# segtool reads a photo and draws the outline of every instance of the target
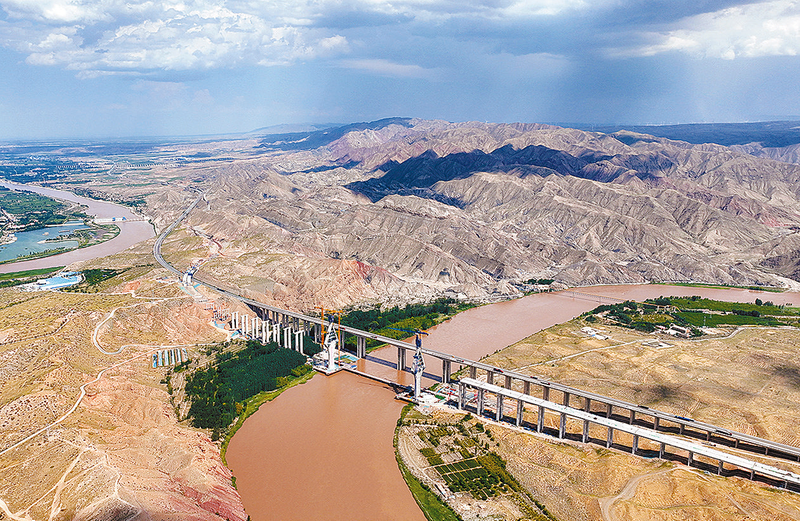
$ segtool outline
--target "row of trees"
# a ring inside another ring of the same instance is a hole
[[[263,344],[255,340],[248,340],[244,349],[237,352],[219,351],[215,356],[216,363],[206,368],[197,370],[187,377],[185,391],[191,402],[189,413],[193,425],[200,428],[223,429],[230,425],[238,414],[236,404],[261,392],[274,390],[297,368],[305,365],[306,357],[295,350],[282,349],[275,343]]]

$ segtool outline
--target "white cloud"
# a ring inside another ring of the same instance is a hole
[[[672,51],[684,52],[695,56],[728,59],[740,57],[750,57],[792,55],[800,54],[800,2],[793,0],[777,0],[734,7],[687,18],[679,22],[677,27],[662,34],[651,33],[646,36],[655,43],[626,52],[630,54],[647,56]]]
[[[402,64],[396,63],[383,59],[360,59],[356,60],[342,60],[341,65],[346,68],[362,70],[384,76],[400,78],[431,78],[435,75],[435,71],[416,65]]]
[[[155,70],[194,70],[253,64],[273,65],[348,52],[348,43],[345,37],[332,31],[310,27],[305,11],[280,2],[264,4],[217,0],[179,0],[156,3],[150,1],[100,0],[0,0],[0,6],[8,15],[7,20],[0,23],[0,44],[28,54],[27,63],[41,65],[57,65],[79,71],[81,76],[140,73]]]

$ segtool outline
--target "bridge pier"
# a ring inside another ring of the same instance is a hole
[[[565,434],[566,422],[566,414],[561,412],[560,416],[559,429],[559,438],[564,438]]]
[[[546,401],[549,401],[550,387],[546,386],[543,386],[543,397],[542,399]]]
[[[477,404],[477,412],[478,416],[483,416],[484,410],[484,395],[485,391],[482,389],[478,389]]]
[[[406,370],[406,348],[398,346],[398,353],[397,370],[402,371]]]
[[[500,421],[502,417],[503,399],[503,395],[497,393],[496,398],[496,404],[495,419],[496,421]]]
[[[613,444],[613,427],[608,427],[607,437],[606,444],[606,448],[610,448]]]
[[[524,403],[521,399],[517,401],[516,422],[516,426],[518,427],[521,425],[523,417]]]
[[[635,412],[632,408],[630,411],[629,424],[633,424],[635,420]]]
[[[366,358],[366,338],[357,335],[356,340],[356,356],[359,358]]]
[[[442,362],[442,383],[446,384],[450,383],[451,375],[451,361],[443,359]]]
[[[544,408],[543,406],[539,406],[538,410],[537,423],[537,431],[538,433],[542,433],[544,425]]]
[[[301,329],[300,329],[294,333],[295,337],[295,345],[297,349],[301,354],[305,354],[304,351],[304,341],[303,343],[305,332]]]
[[[466,386],[463,383],[459,383],[458,390],[458,409],[463,411],[465,399]]]
[[[477,368],[474,366],[470,366],[469,368],[470,378],[476,379],[477,377]]]
[[[639,436],[637,435],[633,435],[632,448],[632,455],[636,455],[638,448]]]
[[[570,393],[568,392],[563,392],[563,405],[569,407],[570,397]]]
[[[523,383],[523,394],[530,395],[530,381],[525,380]]]
[[[582,441],[583,443],[587,443],[588,439],[588,435],[590,422],[588,420],[584,420],[583,427],[582,437]]]
[[[494,383],[494,372],[490,371],[487,371],[487,383],[492,384]]]

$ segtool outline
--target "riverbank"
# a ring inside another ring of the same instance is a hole
[[[422,515],[405,482],[394,457],[392,442],[401,407],[396,401],[391,390],[348,373],[339,373],[334,376],[314,379],[302,387],[291,389],[276,400],[264,405],[245,422],[231,441],[226,455],[245,507],[253,520],[326,518],[351,520],[394,519],[419,519]],[[471,308],[428,330],[423,344],[429,348],[476,360],[520,341],[548,327],[568,321],[602,303],[670,296],[699,296],[721,300],[752,302],[757,298],[783,304],[800,302],[799,293],[766,293],[745,289],[729,289],[671,286],[645,284],[588,287],[558,292],[540,293],[514,300]],[[409,384],[411,373],[396,370],[396,350],[383,348],[370,353],[370,360],[359,361],[359,370]],[[304,502],[301,492],[287,487],[286,483],[304,483],[307,490],[315,490],[327,499],[306,504],[296,512],[280,505]],[[359,511],[352,507],[354,487],[358,484],[373,484],[358,489]],[[396,514],[381,515],[389,502],[396,502]],[[427,371],[435,374],[439,370],[433,360],[426,360]],[[380,487],[372,483],[373,472],[385,477]],[[291,457],[274,454],[273,446],[291,453]],[[334,475],[341,476],[333,482],[324,480]],[[412,504],[400,498],[405,493]],[[425,386],[434,381],[425,377]]]
[[[29,191],[49,197],[83,205],[87,207],[86,213],[93,215],[98,219],[115,219],[114,223],[119,229],[119,233],[114,237],[99,243],[68,251],[59,251],[45,257],[11,261],[0,265],[0,273],[4,273],[69,265],[75,262],[90,260],[120,252],[142,241],[155,236],[155,230],[152,224],[133,212],[127,207],[114,203],[86,198],[66,191],[32,185],[25,185],[0,181],[0,186],[11,189]]]

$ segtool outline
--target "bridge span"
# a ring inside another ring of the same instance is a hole
[[[441,361],[441,375],[438,379],[443,383],[451,384],[451,375],[458,370],[465,370],[469,376],[459,382],[463,406],[463,393],[467,387],[476,388],[479,396],[486,392],[494,394],[499,404],[497,420],[502,417],[502,398],[507,397],[518,401],[518,424],[525,404],[539,407],[540,425],[544,414],[542,407],[561,414],[560,437],[564,437],[564,423],[567,416],[606,426],[608,430],[608,440],[613,440],[613,430],[621,430],[641,437],[643,429],[649,433],[645,438],[689,451],[689,465],[694,454],[709,455],[708,451],[690,450],[673,440],[681,440],[673,435],[668,441],[660,433],[674,434],[724,446],[734,449],[791,461],[800,461],[800,448],[726,429],[690,418],[665,412],[575,388],[534,376],[525,374],[423,347],[422,354]],[[302,351],[302,338],[308,334],[319,343],[323,319],[259,302],[238,294],[236,290],[203,280],[195,274],[193,280],[248,306],[255,314],[252,318],[236,314],[233,318],[234,327],[250,338],[273,339],[283,347]],[[342,346],[346,334],[356,337],[356,357],[365,359],[367,338],[395,348],[397,352],[396,370],[407,371],[407,351],[416,351],[416,345],[348,326],[332,324],[339,332]],[[202,193],[172,225],[165,229],[155,242],[153,252],[156,259],[161,265],[180,278],[185,274],[164,260],[160,250],[165,238],[203,198]],[[800,491],[800,475],[788,475],[763,472],[760,466],[742,466],[731,458],[720,459],[715,452],[710,457],[751,471],[750,479],[759,474],[773,480],[783,477],[782,481]],[[565,296],[597,299],[618,300],[569,290]],[[482,401],[477,407],[477,413],[484,414]],[[592,417],[587,418],[573,411],[580,411]],[[533,393],[541,394],[541,399],[533,397]]]

